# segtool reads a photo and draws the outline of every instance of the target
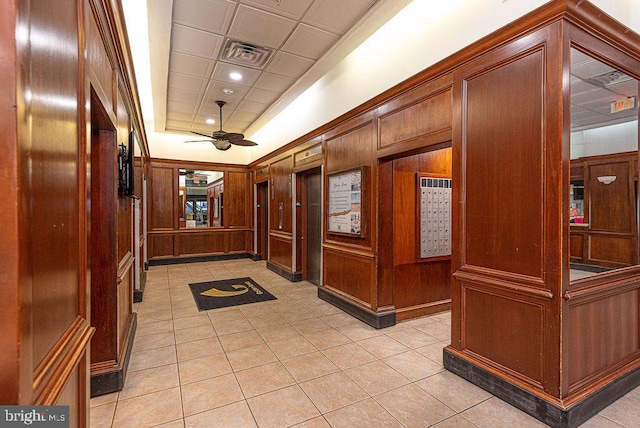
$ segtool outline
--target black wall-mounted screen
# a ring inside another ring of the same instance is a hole
[[[134,157],[135,131],[133,130],[129,133],[128,146],[125,146],[123,142],[120,146],[120,150],[118,156],[118,170],[119,174],[118,181],[118,189],[120,194],[122,195],[134,197]]]

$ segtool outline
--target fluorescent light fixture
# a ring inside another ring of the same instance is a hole
[[[215,124],[215,120],[211,118],[207,118],[209,119],[206,119],[206,123],[209,124]]]

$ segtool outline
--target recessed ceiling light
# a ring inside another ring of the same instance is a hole
[[[243,76],[239,73],[237,72],[234,72],[230,73],[229,77],[234,80],[241,80]]]
[[[234,93],[234,90],[229,88],[224,88],[223,91],[225,94],[230,95]]]
[[[206,123],[209,124],[214,124],[215,122],[215,120],[211,118],[207,118],[209,119],[206,119]]]

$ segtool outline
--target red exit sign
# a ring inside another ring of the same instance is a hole
[[[615,101],[611,103],[611,113],[614,113],[635,108],[636,104],[636,98],[634,97],[630,97],[624,99]]]

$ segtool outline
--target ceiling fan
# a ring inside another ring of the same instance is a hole
[[[210,175],[204,171],[190,170],[186,170],[180,169],[179,174],[185,176],[186,179],[192,180],[198,178],[205,178]]]
[[[222,130],[222,109],[226,102],[218,100],[216,103],[219,107],[220,111],[220,129],[209,135],[193,131],[191,133],[209,138],[206,140],[196,140],[186,141],[187,143],[192,142],[210,141],[218,150],[228,150],[232,145],[245,146],[256,146],[258,143],[244,139],[244,134],[240,133],[228,133]]]

